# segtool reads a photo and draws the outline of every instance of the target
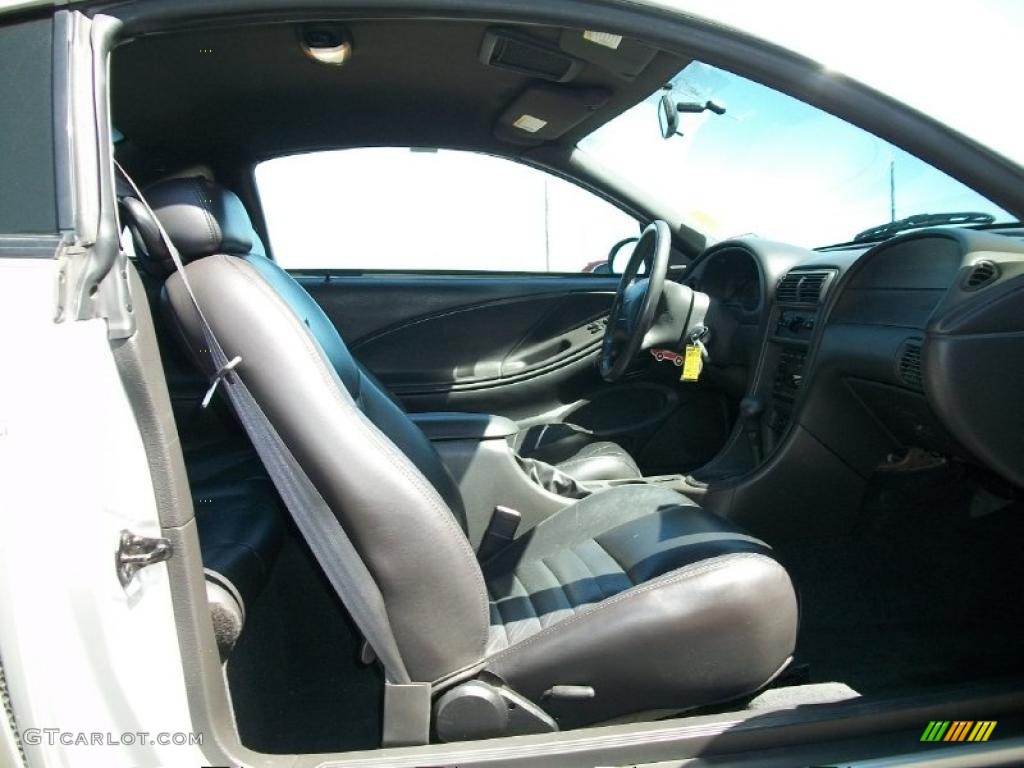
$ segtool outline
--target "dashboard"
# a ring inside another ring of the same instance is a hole
[[[910,446],[983,465],[1024,487],[1024,240],[1017,231],[1003,233],[962,229],[932,229],[902,235],[871,247],[809,251],[750,238],[718,244],[696,262],[686,282],[711,296],[719,314],[707,325],[723,324],[728,343],[734,324],[753,321],[759,330],[756,355],[744,400],[744,414],[724,452],[703,471],[705,480],[736,473],[741,466],[754,470],[784,461],[797,433],[858,477],[867,478],[889,453]]]
[[[705,252],[692,266],[684,282],[695,290],[705,293],[712,299],[705,323],[712,330],[708,345],[711,352],[710,365],[706,367],[708,380],[738,400],[743,397],[749,387],[760,357],[766,317],[770,307],[775,284],[787,270],[809,257],[811,252],[795,247],[748,238],[723,242]]]
[[[757,312],[761,307],[764,295],[764,289],[761,267],[755,255],[742,247],[730,247],[712,253],[698,273],[690,282],[691,286],[707,294],[722,304],[749,313]]]

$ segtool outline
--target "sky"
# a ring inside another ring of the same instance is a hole
[[[957,181],[882,140],[827,113],[757,83],[696,61],[671,81],[675,99],[701,104],[711,100],[727,109],[723,116],[710,111],[680,115],[680,135],[664,140],[657,119],[659,92],[581,141],[580,147],[620,174],[666,201],[695,227],[719,240],[749,233],[810,248],[850,240],[860,231],[893,220],[912,214],[966,211],[989,213],[1002,222],[1012,218]]]

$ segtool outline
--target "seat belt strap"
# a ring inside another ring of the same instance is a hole
[[[332,510],[298,463],[237,372],[238,358],[228,359],[207,320],[189,282],[181,257],[162,224],[128,174],[115,161],[115,166],[154,221],[200,321],[205,343],[210,351],[217,372],[207,396],[211,398],[214,386],[222,385],[238,417],[293,519],[337,594],[384,669],[385,681],[383,742],[385,746],[416,745],[429,743],[431,683],[413,682],[402,659],[390,623],[383,598],[374,578]]]

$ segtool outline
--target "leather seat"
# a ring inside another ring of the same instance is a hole
[[[511,690],[545,711],[564,728],[644,713],[678,711],[752,694],[787,664],[795,646],[798,604],[790,578],[769,547],[673,491],[639,485],[598,492],[556,513],[481,564],[469,544],[459,490],[428,439],[356,363],[327,317],[301,286],[269,259],[251,252],[251,228],[241,202],[229,191],[198,178],[161,183],[146,195],[181,252],[192,287],[228,357],[241,356],[237,370],[276,429],[348,533],[381,591],[402,658],[414,680],[434,682],[435,695],[475,677],[500,690]],[[200,324],[177,273],[165,283],[166,301],[183,341],[209,370]],[[163,259],[159,240],[147,245],[152,258]]]
[[[284,511],[255,451],[248,442],[218,434],[215,438],[199,431],[189,436],[199,440],[184,440],[182,445],[190,486],[206,582],[207,596],[221,658],[229,657],[244,627],[248,610],[266,586],[283,543]],[[150,300],[158,298],[168,266],[141,259],[139,276]],[[135,226],[135,215],[142,212],[141,224],[150,228],[150,237],[158,233],[137,201],[125,197],[122,214],[132,226],[136,250],[145,253],[146,242]],[[176,378],[176,360],[163,354],[164,370],[169,379]],[[162,313],[155,313],[153,319],[162,337],[168,329]],[[128,185],[119,185],[119,196],[130,192]],[[185,427],[178,421],[183,437]]]
[[[544,522],[483,564],[491,610],[487,668],[531,700],[544,702],[563,728],[640,712],[673,711],[734,699],[759,687],[781,669],[780,649],[792,646],[795,625],[790,578],[773,558],[771,548],[674,492],[652,486],[628,486],[596,493]],[[567,702],[543,696],[554,682],[589,686],[615,695]]]

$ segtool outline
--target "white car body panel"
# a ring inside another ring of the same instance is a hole
[[[58,262],[51,259],[0,259],[0,351],[7,374],[0,378],[0,649],[26,755],[32,767],[198,766],[207,763],[198,747],[149,744],[161,733],[192,731],[165,563],[144,567],[124,591],[115,573],[115,553],[122,528],[147,536],[159,536],[157,510],[144,447],[109,346],[105,320],[54,323],[53,313]],[[66,733],[102,734],[104,745],[64,744],[41,733],[36,745],[29,729],[59,728]],[[150,731],[148,740],[135,735],[132,746],[108,744],[126,732]]]

